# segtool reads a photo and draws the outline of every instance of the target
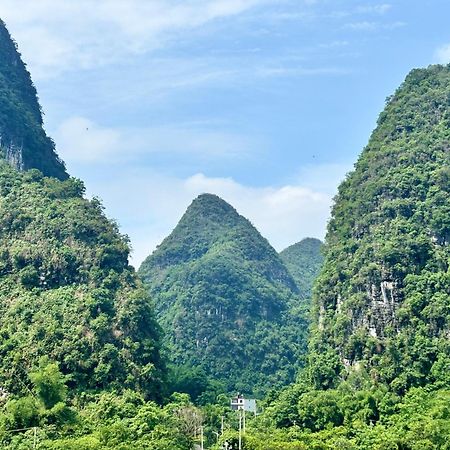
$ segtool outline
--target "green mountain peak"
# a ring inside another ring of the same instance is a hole
[[[0,20],[0,154],[10,165],[19,170],[38,169],[46,176],[53,176],[62,180],[68,177],[64,164],[56,154],[54,142],[47,135],[43,127],[42,113],[35,88],[15,43],[11,37],[3,21]]]
[[[167,333],[166,340],[174,364],[201,368],[211,377],[223,383],[226,389],[247,392],[260,392],[292,380],[299,364],[299,357],[305,350],[306,321],[299,311],[292,312],[299,304],[298,291],[294,281],[276,252],[251,223],[226,202],[215,195],[203,194],[193,201],[174,230],[142,265],[139,271],[156,303],[156,309],[160,322]],[[277,346],[278,355],[271,358],[266,357]],[[289,328],[296,313],[296,329]]]
[[[428,68],[413,70],[393,96],[389,98],[368,144],[355,165],[355,169],[339,187],[327,233],[324,268],[318,280],[315,303],[316,329],[312,343],[318,353],[338,356],[341,365],[330,362],[335,371],[333,383],[357,369],[361,374],[363,369],[379,382],[387,383],[395,392],[403,392],[409,387],[436,380],[440,377],[438,367],[449,363],[448,335],[450,328],[449,302],[450,290],[450,89],[450,66],[435,65]],[[331,371],[321,383],[329,385]]]

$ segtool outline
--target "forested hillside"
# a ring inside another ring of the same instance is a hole
[[[448,340],[450,303],[450,194],[450,66],[431,66],[427,69],[413,70],[393,96],[388,99],[377,126],[353,171],[339,187],[324,246],[325,262],[314,291],[314,326],[310,340],[309,363],[295,384],[268,399],[265,421],[257,423],[247,445],[251,449],[279,448],[284,450],[314,448],[385,449],[408,450],[448,448],[450,433],[450,349]]]
[[[116,224],[105,217],[100,200],[84,198],[84,186],[81,181],[68,177],[54,150],[54,145],[42,129],[42,117],[35,90],[19,54],[4,25],[0,21],[0,129],[2,155],[0,165],[0,447],[12,449],[47,448],[71,449],[112,448],[151,448],[164,449],[189,448],[191,437],[182,432],[182,423],[173,411],[189,403],[183,399],[164,408],[152,402],[167,400],[166,366],[160,354],[162,331],[155,319],[152,302],[128,262],[129,250],[128,238],[120,233]],[[144,427],[153,432],[151,439],[136,430]]]
[[[281,252],[280,256],[286,267],[294,279],[303,299],[310,300],[312,293],[312,288],[315,280],[318,276],[323,263],[322,247],[322,243],[319,239],[311,238],[306,238],[301,241],[288,247]]]
[[[17,50],[17,46],[10,36],[4,23],[0,18],[0,151],[4,158],[14,167],[20,169],[38,168],[44,175],[53,176],[63,180],[68,177],[64,164],[56,154],[54,143],[46,134],[43,128],[42,115],[35,88],[28,72]]]
[[[341,184],[328,229],[325,251],[325,265],[317,284],[316,303],[316,330],[311,349],[320,354],[336,355],[335,373],[318,381],[322,386],[332,385],[356,369],[366,371],[373,379],[387,384],[394,392],[403,393],[409,387],[442,380],[443,368],[450,364],[449,330],[450,254],[450,66],[432,66],[427,69],[413,70],[395,94],[389,99],[367,146],[356,164],[354,172]]]
[[[306,346],[307,322],[300,305],[297,287],[276,252],[251,224],[218,196],[204,194],[195,199],[172,233],[142,265],[139,271],[155,301],[158,317],[166,333],[171,360],[175,365],[202,368],[209,378],[221,383],[223,390],[257,393],[293,380]]]
[[[83,198],[84,185],[74,178],[63,181],[44,177],[36,170],[20,173],[2,163],[0,170],[0,301],[2,313],[0,319],[1,338],[0,345],[0,385],[10,393],[27,393],[28,375],[44,356],[58,363],[63,373],[71,376],[69,385],[78,390],[106,388],[134,388],[152,398],[161,398],[161,383],[164,369],[159,356],[160,330],[154,318],[152,304],[128,263],[128,241],[118,231],[116,225],[104,216],[101,204],[96,199],[89,201]]]
[[[247,415],[241,450],[437,450],[450,448],[450,65],[413,70],[388,102],[367,145],[336,196],[324,246],[316,239],[306,239],[278,254],[249,221],[218,196],[205,193],[194,200],[174,230],[138,270],[143,283],[129,264],[129,243],[115,222],[108,219],[98,198],[86,199],[83,182],[68,176],[42,126],[42,114],[31,79],[4,24],[0,21],[0,446],[4,450],[48,449],[59,450],[191,450],[195,443],[211,450],[239,449],[238,416],[229,406],[229,393],[238,391],[258,397],[259,416]]]

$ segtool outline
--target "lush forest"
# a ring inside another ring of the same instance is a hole
[[[249,435],[247,448],[262,449],[344,448],[349,449],[447,449],[450,435],[450,352],[449,344],[450,280],[449,264],[450,198],[450,66],[432,66],[427,69],[413,70],[393,96],[388,99],[377,126],[353,170],[339,187],[328,228],[324,249],[325,261],[314,287],[312,325],[307,368],[299,373],[297,383],[266,399],[266,410]]]
[[[166,331],[166,341],[171,361],[184,384],[194,384],[185,377],[195,368],[194,374],[197,379],[201,370],[220,392],[240,392],[260,395],[270,388],[279,387],[293,381],[306,349],[307,320],[296,285],[276,252],[251,224],[226,202],[214,195],[204,194],[193,201],[173,232],[141,266],[139,273],[148,286],[161,324]]]
[[[238,414],[230,410],[229,395],[238,390],[258,398],[259,415],[247,414],[241,447],[246,450],[365,450],[427,450],[450,449],[450,244],[450,65],[413,70],[387,102],[370,139],[352,171],[338,188],[324,244],[307,238],[278,254],[249,221],[218,196],[205,194],[195,199],[172,233],[143,264],[138,273],[129,265],[129,240],[107,216],[99,199],[87,199],[82,181],[68,176],[42,126],[42,114],[30,76],[5,26],[0,21],[0,448],[11,450],[41,449],[80,450],[189,450],[196,444],[212,450],[239,448]]]

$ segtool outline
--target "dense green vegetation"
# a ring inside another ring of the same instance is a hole
[[[280,256],[288,270],[294,279],[303,299],[310,300],[312,295],[312,288],[315,280],[318,276],[323,263],[322,247],[322,243],[319,239],[311,238],[306,238],[301,241],[292,245],[280,252]]]
[[[82,181],[68,177],[42,127],[42,118],[34,87],[4,24],[0,21],[0,144],[4,160],[0,160],[0,448],[7,450],[49,449],[70,450],[188,450],[204,436],[205,448],[218,450],[226,440],[229,450],[238,449],[237,414],[229,410],[227,393],[232,390],[265,395],[260,416],[248,418],[243,443],[244,450],[427,450],[450,449],[450,349],[449,345],[450,281],[450,65],[412,71],[395,95],[389,98],[376,128],[355,169],[339,187],[324,247],[325,261],[313,293],[313,318],[309,354],[305,358],[310,286],[321,262],[320,241],[308,239],[285,250],[280,256],[246,219],[218,197],[204,194],[194,201],[173,232],[144,263],[139,272],[148,284],[145,289],[128,263],[129,242],[106,216],[98,199],[86,200]],[[154,307],[166,333],[166,350],[162,350],[162,331],[155,318]],[[274,390],[292,380],[300,367],[295,383]]]
[[[30,375],[33,382],[29,394],[19,399],[11,399],[0,410],[0,445],[2,449],[27,450],[31,448],[61,450],[106,450],[110,449],[127,450],[188,450],[192,448],[193,437],[200,413],[184,396],[175,396],[163,408],[152,401],[146,401],[143,396],[133,391],[111,392],[99,391],[78,396],[75,400],[69,401],[64,386],[63,377],[54,364],[44,365]]]
[[[0,153],[14,166],[21,169],[37,168],[46,175],[64,179],[68,178],[64,164],[56,155],[54,143],[46,134],[42,126],[42,115],[35,88],[29,74],[3,21],[0,18]]]
[[[305,351],[307,325],[295,284],[276,252],[251,224],[218,196],[203,194],[193,202],[172,233],[142,265],[139,272],[146,283],[155,302],[160,323],[166,331],[171,360],[177,366],[200,368],[226,392],[237,391],[252,393],[260,393],[293,380]]]
[[[160,342],[160,330],[155,320],[151,303],[128,263],[128,239],[119,234],[116,225],[104,216],[100,202],[95,199],[89,201],[83,198],[84,185],[77,179],[60,180],[44,177],[36,170],[18,172],[1,162],[0,167],[0,306],[0,385],[12,394],[27,393],[29,383],[28,376],[43,355],[58,363],[64,375],[69,375],[68,386],[78,390],[106,388],[132,388],[144,393],[148,398],[161,398],[161,381],[165,370],[159,354]]]
[[[397,450],[446,449],[450,438],[450,350],[448,342],[450,301],[449,245],[450,217],[450,66],[432,66],[426,69],[412,71],[393,97],[388,99],[385,111],[381,114],[375,131],[352,172],[339,188],[328,229],[325,246],[325,264],[315,285],[314,302],[314,325],[310,341],[309,363],[294,385],[267,399],[266,412],[248,435],[246,449],[393,449]]]
[[[311,345],[312,352],[338,359],[334,374],[322,376],[318,368],[318,386],[334,385],[355,369],[367,371],[372,379],[385,383],[396,393],[402,394],[410,387],[448,380],[443,367],[449,367],[450,285],[450,151],[450,66],[432,66],[427,69],[413,70],[395,94],[389,99],[368,144],[352,172],[339,188],[326,239],[324,268],[316,285],[316,329]]]
[[[424,388],[414,388],[401,399],[381,390],[358,391],[342,386],[337,390],[319,391],[309,391],[301,396],[291,412],[296,423],[285,429],[278,424],[280,407],[287,406],[285,398],[293,393],[284,393],[279,401],[271,404],[264,415],[254,420],[248,420],[247,432],[243,438],[245,450],[331,450],[339,449],[352,450],[420,450],[425,449],[444,450],[449,448],[450,428],[450,390],[430,391]],[[234,444],[233,448],[237,448],[238,432],[227,432],[222,439]]]

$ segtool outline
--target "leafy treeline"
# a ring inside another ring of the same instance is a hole
[[[243,438],[243,450],[333,450],[337,449],[354,450],[444,450],[449,448],[450,428],[450,390],[429,390],[425,388],[413,388],[402,398],[393,396],[385,391],[376,389],[355,391],[354,387],[342,385],[336,390],[305,391],[296,404],[286,403],[286,391],[278,401],[273,401],[264,414],[255,419],[247,418],[247,431]],[[289,427],[282,427],[277,421],[282,418],[280,408],[289,405],[291,417],[296,421]],[[225,441],[229,442],[234,450],[238,448],[238,434],[236,430],[227,432],[220,440],[221,444]],[[216,450],[224,448],[218,445],[209,448]]]
[[[124,390],[120,393],[99,390],[81,395],[70,401],[67,396],[65,380],[54,363],[44,362],[36,370],[30,373],[32,384],[28,395],[17,399],[11,399],[0,407],[0,448],[7,450],[27,450],[33,448],[44,450],[191,450],[201,416],[201,412],[191,404],[187,396],[175,395],[163,407],[146,399],[134,390]]]
[[[313,284],[319,273],[323,263],[323,256],[321,251],[323,243],[318,239],[312,238],[306,238],[301,241],[288,247],[280,252],[280,256],[286,267],[294,279],[303,299],[308,300],[311,298]]]
[[[64,164],[57,156],[54,143],[46,134],[42,126],[42,115],[35,88],[26,67],[21,58],[16,45],[9,34],[4,23],[0,18],[0,153],[12,165],[20,169],[37,168],[46,175],[64,179],[68,177]]]
[[[214,195],[202,195],[194,201],[173,232],[144,263],[139,271],[149,286],[144,289],[128,262],[129,242],[105,216],[99,200],[85,200],[83,183],[67,176],[43,130],[41,113],[30,78],[2,22],[0,26],[0,127],[4,160],[0,162],[0,447],[9,450],[41,449],[80,450],[189,450],[204,435],[206,448],[217,449],[227,440],[229,450],[237,449],[237,415],[229,411],[227,396],[216,394],[236,390],[257,394],[267,392],[261,415],[247,418],[247,431],[243,439],[244,450],[367,450],[434,450],[450,448],[450,350],[449,345],[450,271],[450,65],[412,71],[398,91],[388,100],[377,127],[354,169],[339,188],[324,247],[325,262],[314,289],[314,319],[307,366],[299,372],[296,382],[281,390],[269,390],[290,381],[303,363],[308,322],[308,288],[320,262],[319,243],[307,240],[284,251],[281,258],[252,225],[225,202]],[[169,376],[161,347],[162,333],[153,313],[153,300],[166,335],[167,353],[173,366]],[[203,407],[194,406],[188,396],[173,391],[188,392]]]
[[[209,378],[221,383],[222,390],[257,393],[293,380],[305,349],[307,323],[300,305],[297,287],[276,252],[249,222],[218,196],[203,194],[192,203],[172,233],[142,265],[139,272],[146,283],[155,302],[160,323],[166,332],[166,340],[171,360],[175,365],[201,368]]]

